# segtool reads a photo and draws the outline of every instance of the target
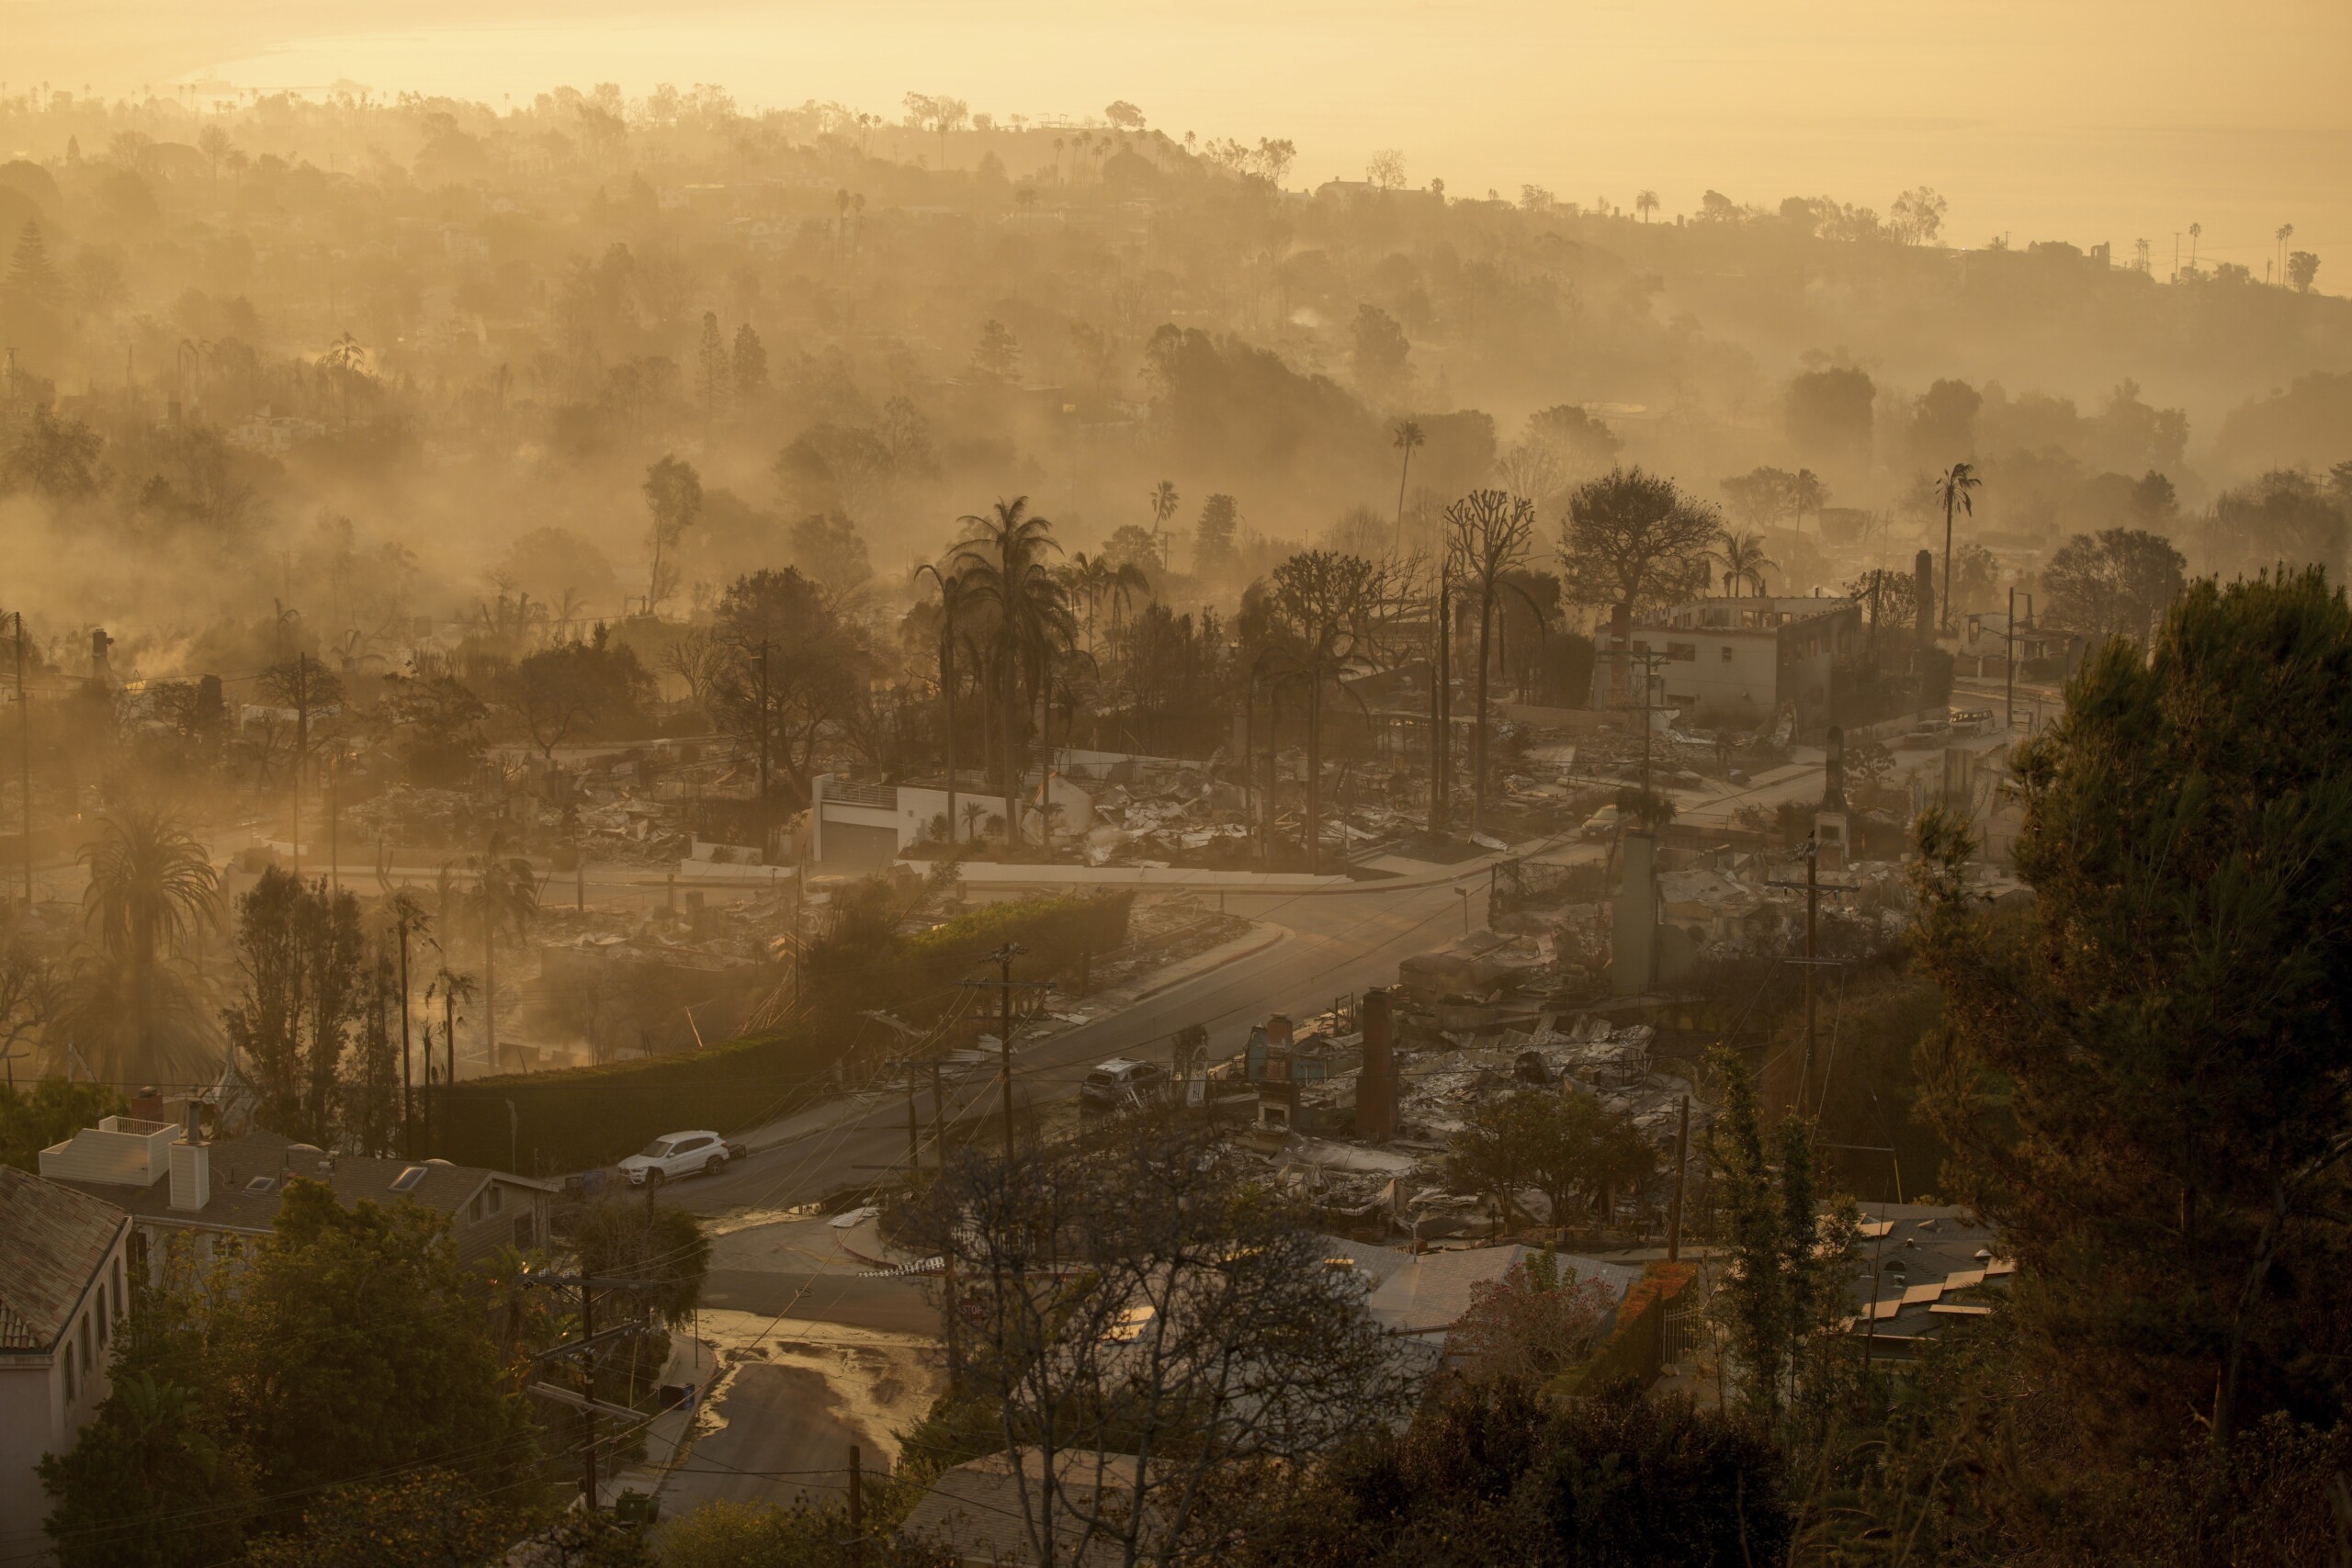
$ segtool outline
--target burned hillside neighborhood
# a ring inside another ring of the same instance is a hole
[[[1823,12],[1770,37],[1713,0],[1685,18],[1497,0],[1362,8],[839,6],[382,13],[29,1],[0,128],[0,1568],[1470,1568],[1492,1563],[1731,1568],[2352,1568],[2352,313],[2327,268],[2351,240],[2333,79],[2352,24],[2303,0],[2231,17]]]

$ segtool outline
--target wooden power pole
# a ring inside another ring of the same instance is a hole
[[[1013,959],[1029,952],[1018,943],[1007,942],[988,956],[988,961],[999,964],[1000,976],[996,980],[967,979],[959,983],[966,987],[999,989],[1001,1000],[1001,1062],[1000,1079],[1005,1158],[1010,1162],[1014,1151],[1014,1112],[1012,1090],[1012,1062],[1011,1043],[1012,1030],[1012,994],[1015,987],[1043,991],[1052,989],[1052,981],[1013,981],[1010,972]]]

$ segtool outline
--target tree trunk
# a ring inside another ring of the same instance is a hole
[[[401,988],[401,1151],[404,1157],[413,1158],[416,1153],[412,1056],[409,926],[406,906],[402,905],[399,926],[399,982]]]
[[[1474,799],[1472,827],[1474,834],[1485,831],[1484,813],[1488,789],[1488,715],[1487,710],[1489,651],[1493,605],[1491,581],[1482,590],[1480,604],[1481,615],[1474,716]]]
[[[1447,799],[1450,767],[1450,600],[1448,581],[1442,575],[1438,600],[1431,693],[1431,758],[1430,833],[1436,836],[1444,833],[1449,815]]]
[[[945,739],[947,840],[951,847],[957,842],[956,755],[956,682],[952,643],[943,644],[943,694],[944,703],[946,729]]]
[[[1306,792],[1306,823],[1308,868],[1311,874],[1319,874],[1320,742],[1320,670],[1311,667],[1307,704],[1307,773]]]
[[[1007,851],[1018,849],[1023,841],[1016,797],[1023,771],[1020,764],[1018,701],[1019,685],[1017,662],[1009,647],[1004,660],[1002,701],[1003,710],[1004,810]]]
[[[499,1067],[497,1050],[495,1007],[495,917],[486,910],[484,917],[484,968],[482,995],[487,1067],[495,1073]]]
[[[2255,1258],[2231,1319],[2222,1370],[2217,1389],[2213,1418],[2211,1425],[2211,1447],[2214,1456],[2226,1456],[2233,1436],[2234,1412],[2248,1322],[2262,1292],[2287,1215],[2289,1182],[2284,1172],[2274,1176],[2272,1201],[2258,1240]]]

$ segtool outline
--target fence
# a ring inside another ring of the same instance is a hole
[[[1645,1390],[1657,1382],[1665,1365],[1683,1356],[1695,1300],[1690,1289],[1698,1275],[1695,1264],[1651,1262],[1620,1305],[1615,1329],[1585,1366],[1567,1376],[1566,1393],[1592,1393],[1627,1381]]]

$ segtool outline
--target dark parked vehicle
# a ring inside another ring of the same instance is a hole
[[[1112,1057],[1090,1071],[1080,1089],[1081,1102],[1095,1109],[1135,1109],[1164,1097],[1170,1076],[1167,1068],[1152,1063]]]

